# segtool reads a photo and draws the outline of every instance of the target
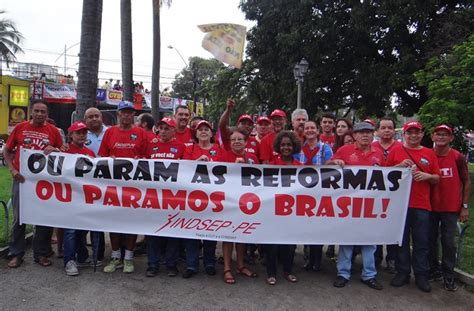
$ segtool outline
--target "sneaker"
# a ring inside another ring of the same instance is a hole
[[[116,269],[118,269],[123,268],[123,264],[120,259],[116,258],[111,258],[111,260],[108,265],[105,266],[103,271],[106,273],[112,273],[116,271]]]
[[[386,262],[386,266],[385,271],[386,271],[391,274],[395,274],[396,272],[395,265],[395,261],[393,260],[389,260]]]
[[[124,264],[123,271],[125,273],[133,273],[134,271],[134,264],[133,260],[124,260]]]
[[[383,286],[375,279],[377,278],[370,278],[372,279],[365,280],[361,280],[361,282],[365,284],[369,287],[373,289],[380,290],[384,289],[383,288]]]
[[[146,277],[153,277],[157,276],[158,272],[158,268],[154,267],[148,267],[146,271]]]
[[[195,271],[190,269],[185,269],[187,270],[183,273],[182,277],[186,279],[190,278],[197,273]]]
[[[345,285],[350,281],[341,276],[337,276],[337,277],[333,284],[334,286],[335,287],[340,288],[345,287]]]
[[[173,267],[168,267],[167,269],[167,273],[168,277],[173,277],[177,276],[179,272],[177,268],[175,266]]]
[[[416,280],[415,281],[416,285],[421,291],[426,292],[431,292],[431,286],[429,283],[428,279],[425,277],[418,277],[414,279]]]
[[[402,273],[397,273],[393,279],[391,280],[390,285],[394,287],[401,287],[405,285],[405,284],[409,284],[410,280],[410,276]]]
[[[69,276],[75,276],[79,275],[79,272],[75,261],[74,260],[70,260],[66,263],[65,270],[66,274]]]
[[[448,291],[457,291],[457,286],[454,280],[454,278],[445,278],[444,281],[444,289]]]
[[[442,272],[438,270],[431,272],[429,276],[429,282],[440,281],[443,279]]]
[[[214,266],[207,266],[205,269],[207,275],[213,276],[216,275],[216,270]]]
[[[77,262],[77,267],[79,267],[80,268],[93,266],[92,262],[90,261],[92,260],[87,260],[83,262]]]

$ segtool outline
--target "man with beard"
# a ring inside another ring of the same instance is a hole
[[[293,111],[291,119],[292,123],[293,130],[300,140],[302,144],[303,144],[305,140],[304,137],[304,127],[305,123],[308,119],[308,114],[306,110],[304,109],[297,109]]]
[[[193,144],[193,134],[191,130],[188,125],[190,118],[190,111],[188,107],[184,105],[179,105],[176,110],[174,117],[176,122],[176,131],[175,136],[177,140],[183,143],[187,146]]]

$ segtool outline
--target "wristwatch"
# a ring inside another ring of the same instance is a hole
[[[462,205],[464,209],[468,209],[468,207],[469,207],[467,203],[465,203]]]

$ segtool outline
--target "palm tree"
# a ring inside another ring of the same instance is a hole
[[[131,9],[131,0],[121,0],[121,57],[122,71],[123,93],[124,100],[133,102],[133,63],[132,40],[132,32]]]
[[[96,92],[98,81],[98,73],[100,50],[103,0],[83,0],[83,4],[81,28],[81,41],[79,59],[76,112],[79,119],[82,119],[87,108],[94,106],[96,102]]]
[[[10,62],[16,60],[15,54],[19,52],[23,52],[20,46],[22,42],[23,38],[22,34],[17,30],[14,22],[8,19],[1,19],[0,22],[0,77],[2,74],[2,61],[5,60],[8,68]],[[7,13],[0,9],[0,14]]]
[[[161,40],[160,17],[160,9],[163,3],[170,7],[171,3],[171,0],[152,0],[153,10],[152,8],[153,20],[153,53],[152,76],[151,96],[152,108],[152,114],[156,121],[159,119],[159,100],[160,92],[159,88],[160,66],[160,62],[161,56],[160,52],[161,46]]]

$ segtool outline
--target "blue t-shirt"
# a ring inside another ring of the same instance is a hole
[[[104,124],[102,127],[102,130],[98,136],[97,136],[93,133],[90,131],[88,131],[87,138],[86,143],[85,141],[85,146],[90,149],[97,155],[105,132],[107,129],[107,128]]]
[[[326,161],[330,160],[333,154],[332,150],[329,144],[327,144],[320,142],[317,143],[314,149],[310,148],[306,141],[301,148],[301,152],[293,155],[293,158],[297,161],[302,165],[323,165]]]

